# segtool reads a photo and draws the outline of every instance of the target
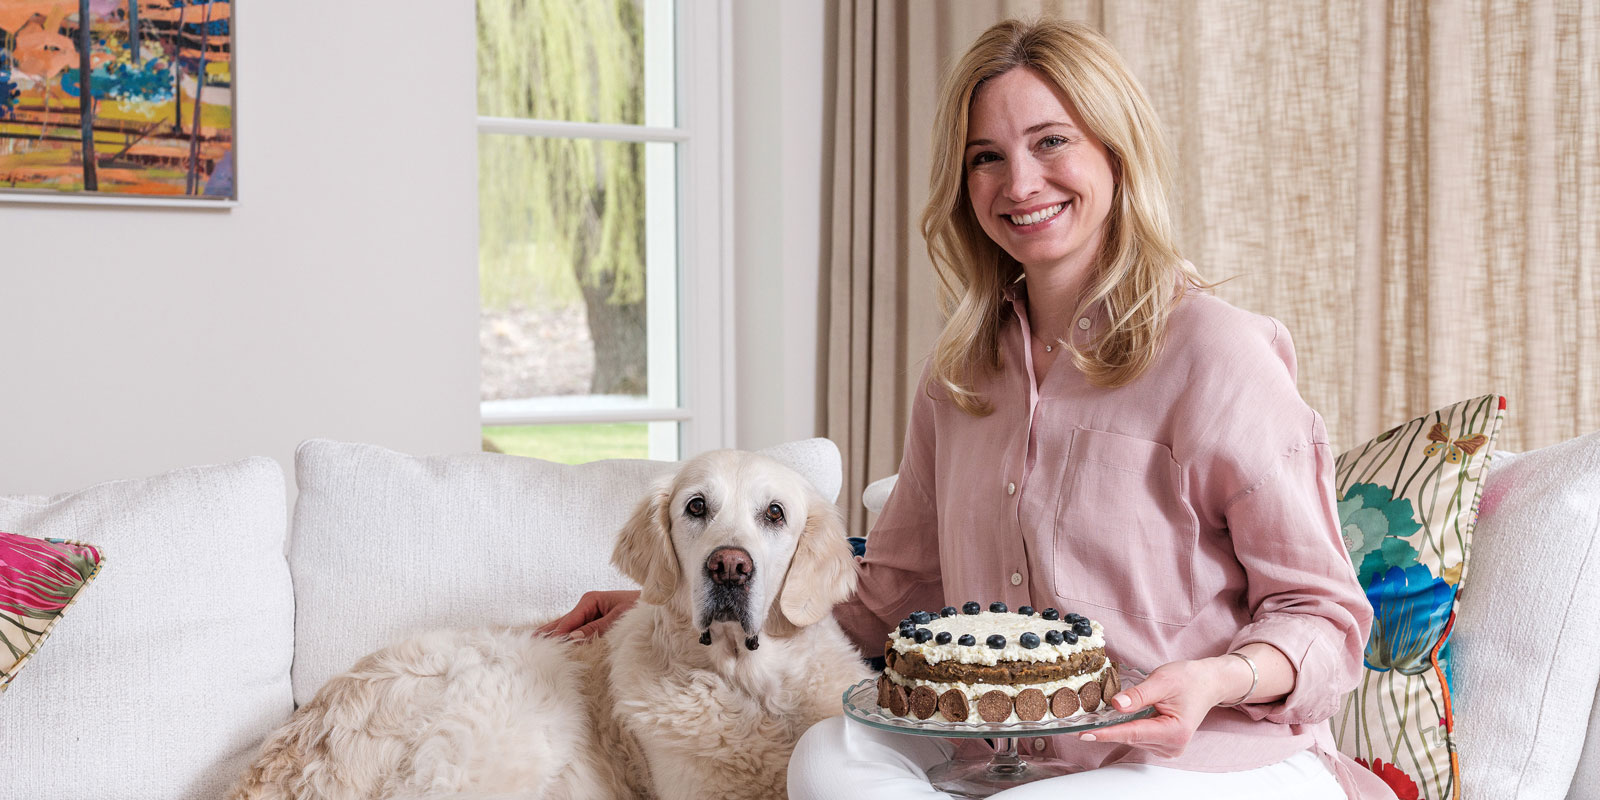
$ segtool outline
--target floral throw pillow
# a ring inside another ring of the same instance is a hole
[[[1375,611],[1365,658],[1366,674],[1332,723],[1340,749],[1385,780],[1401,800],[1460,798],[1459,775],[1451,700],[1450,636],[1460,588],[1465,580],[1479,499],[1492,445],[1506,408],[1503,396],[1489,395],[1454,404],[1392,429],[1340,455],[1336,461],[1336,495],[1344,539],[1360,581]]]
[[[99,572],[102,562],[101,552],[93,546],[59,539],[42,539],[0,532],[0,646],[0,692],[4,691],[29,659],[39,648],[79,593]]]

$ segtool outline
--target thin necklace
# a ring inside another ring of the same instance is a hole
[[[1064,339],[1058,337],[1052,342],[1047,342],[1043,339],[1038,337],[1034,337],[1043,344],[1045,352],[1051,353],[1057,345],[1066,345]]]

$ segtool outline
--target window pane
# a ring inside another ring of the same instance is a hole
[[[674,64],[671,2],[652,0],[477,0],[479,115],[618,124],[674,125],[672,94]]]
[[[652,457],[650,443],[652,426],[666,425],[676,430],[674,423],[640,423],[505,426],[483,426],[485,449],[495,448],[500,452],[562,463],[575,464],[596,460],[621,458],[640,459]],[[656,458],[675,458],[675,454],[656,454]]]
[[[677,381],[675,145],[481,134],[479,145],[479,247],[484,401],[576,394],[625,396],[665,409],[677,406]]]

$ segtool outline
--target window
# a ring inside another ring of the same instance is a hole
[[[614,457],[673,459],[731,441],[731,329],[727,187],[731,178],[720,155],[726,140],[727,3],[653,0],[478,0],[479,260],[483,380],[482,411],[485,443],[511,453],[572,462]]]

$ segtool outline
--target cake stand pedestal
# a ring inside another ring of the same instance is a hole
[[[987,761],[953,758],[928,770],[928,778],[933,787],[958,798],[985,798],[1004,790],[1035,781],[1080,771],[1077,766],[1055,760],[1028,760],[1022,756],[1017,745],[1018,739],[1088,731],[1154,715],[1155,710],[1148,707],[1132,713],[1119,712],[1107,706],[1099,711],[1070,718],[1006,723],[964,722],[960,723],[899,717],[877,706],[876,677],[855,684],[843,694],[843,706],[848,721],[893,732],[942,738],[983,738],[995,741],[996,749]],[[1119,673],[1124,687],[1138,682],[1144,675],[1124,667]]]
[[[1025,760],[1019,755],[1015,737],[999,737],[994,740],[997,749],[988,761],[951,759],[928,770],[928,781],[937,789],[959,798],[986,798],[1005,789],[1043,779],[1078,772],[1077,766],[1055,761]]]

